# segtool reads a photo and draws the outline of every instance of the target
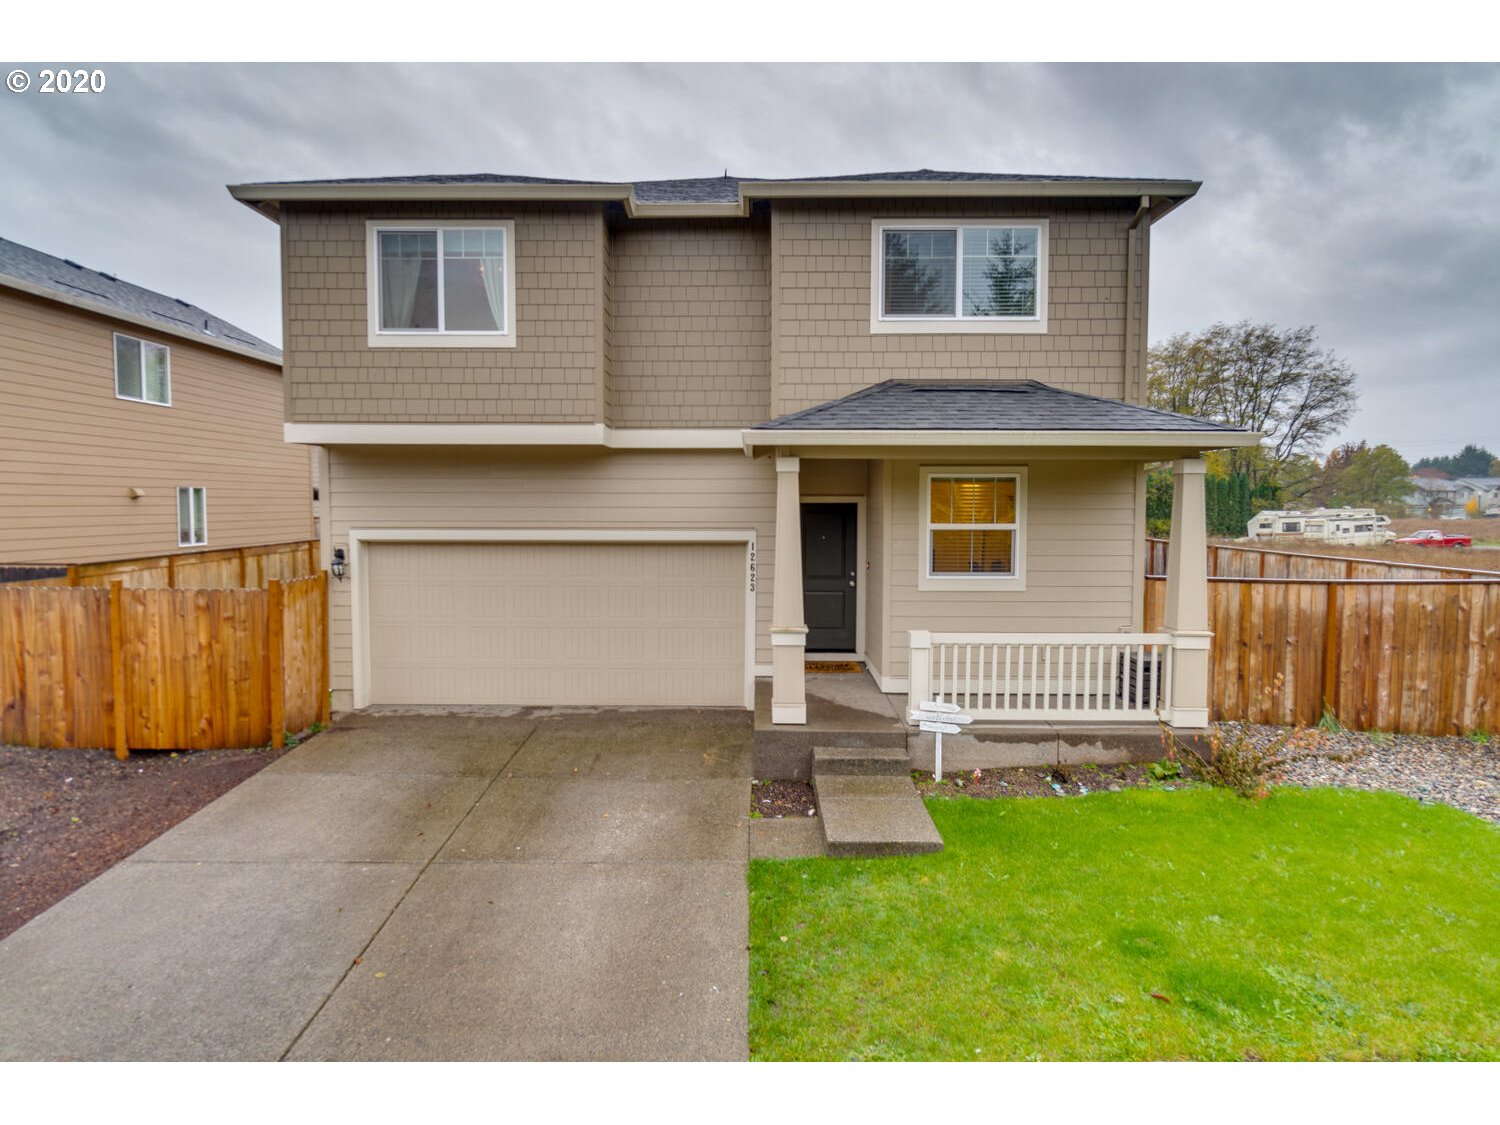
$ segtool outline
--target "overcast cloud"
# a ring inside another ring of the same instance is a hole
[[[1500,221],[1499,217],[1500,66],[804,65],[650,66],[270,65],[108,65],[108,89],[95,97],[0,93],[0,235],[189,300],[272,341],[281,341],[276,229],[227,195],[224,184],[254,180],[481,171],[611,180],[719,175],[780,177],[919,168],[1203,179],[1203,191],[1154,230],[1151,339],[1229,319],[1317,325],[1321,342],[1350,360],[1360,376],[1360,411],[1342,437],[1392,443],[1410,459],[1477,441],[1500,453]]]

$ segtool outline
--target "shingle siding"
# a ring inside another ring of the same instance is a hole
[[[834,399],[885,379],[905,377],[1032,378],[1067,389],[1115,399],[1136,397],[1126,386],[1126,310],[1127,228],[1135,209],[1124,201],[991,200],[777,201],[773,210],[774,237],[773,414],[785,414]],[[1050,219],[1048,324],[1046,334],[873,334],[870,329],[872,221],[878,218],[1010,218]]]
[[[604,375],[604,221],[599,206],[519,205],[504,207],[459,204],[354,208],[324,203],[284,207],[288,309],[286,328],[287,419],[291,421],[390,423],[394,422],[575,423],[601,420]],[[385,219],[409,222],[490,219],[515,219],[516,346],[512,348],[371,348],[367,342],[366,221]]]
[[[768,227],[746,221],[635,222],[614,232],[613,373],[614,425],[625,427],[719,427],[752,425],[766,418],[769,407],[770,273]]]

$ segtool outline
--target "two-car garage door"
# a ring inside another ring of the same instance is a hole
[[[746,678],[746,576],[744,543],[686,543],[514,542],[492,543],[372,542],[366,548],[369,702],[377,704],[507,704],[744,706]]]

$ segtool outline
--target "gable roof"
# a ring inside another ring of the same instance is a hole
[[[770,198],[816,198],[958,196],[1074,196],[1131,198],[1150,197],[1157,201],[1152,217],[1157,219],[1199,190],[1197,181],[1146,178],[947,171],[923,169],[810,177],[761,178],[733,176],[625,181],[589,181],[494,173],[444,174],[268,182],[229,186],[233,197],[275,219],[282,201],[347,199],[398,200],[484,199],[489,200],[584,200],[620,202],[630,215],[744,215],[755,200]]]
[[[124,281],[112,275],[97,271],[0,237],[0,285],[181,337],[239,354],[277,364],[281,361],[281,350],[246,331],[190,303]]]
[[[888,380],[835,400],[758,424],[755,430],[822,431],[1071,431],[1155,433],[1191,433],[1241,435],[1249,432],[1206,420],[1065,390],[1033,380],[960,381],[954,380]]]

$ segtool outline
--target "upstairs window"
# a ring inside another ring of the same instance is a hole
[[[872,330],[878,332],[1045,332],[1046,255],[1047,225],[1045,219],[1016,223],[875,222],[872,252]]]
[[[161,405],[170,405],[170,360],[168,347],[116,333],[114,337],[114,347],[116,394],[118,398]]]
[[[177,491],[178,504],[179,546],[206,545],[206,490],[202,487],[179,487]]]
[[[369,295],[370,343],[375,346],[463,347],[502,347],[514,345],[513,226],[512,222],[401,226],[369,224]]]

